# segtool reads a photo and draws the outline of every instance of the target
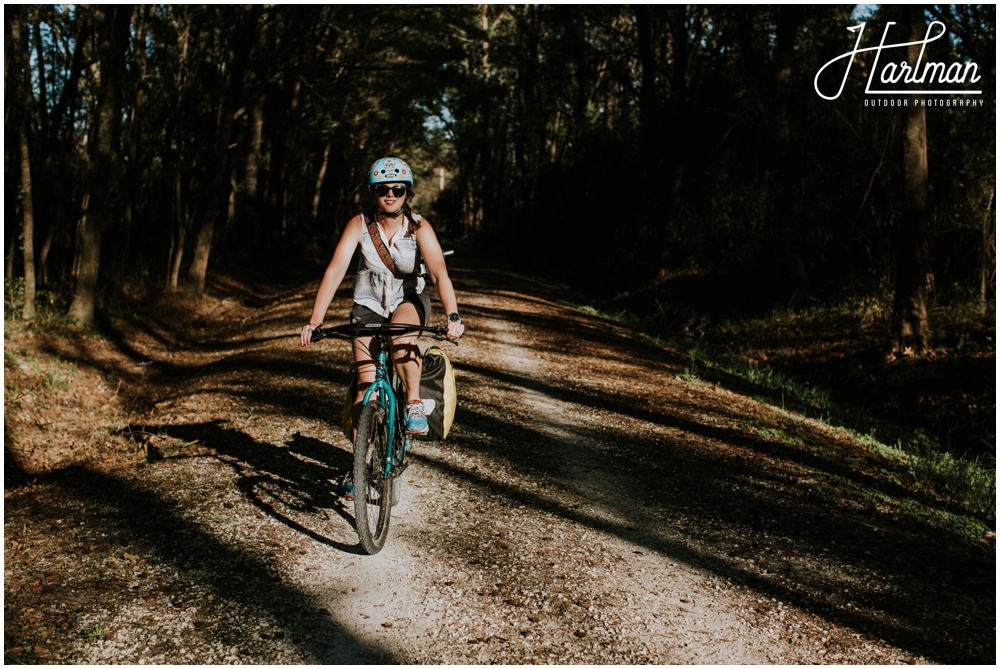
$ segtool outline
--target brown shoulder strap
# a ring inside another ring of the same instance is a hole
[[[400,273],[396,267],[391,255],[383,242],[376,223],[372,220],[368,220],[367,225],[370,237],[377,253],[385,265],[396,278],[406,280],[410,275]]]

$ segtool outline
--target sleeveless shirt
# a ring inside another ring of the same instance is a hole
[[[362,237],[360,245],[361,253],[354,286],[353,301],[387,318],[407,298],[421,294],[424,290],[426,281],[419,274],[403,279],[398,279],[385,265],[379,256],[371,239],[366,218],[362,215]],[[376,228],[400,273],[409,274],[420,271],[420,253],[415,237],[412,233],[412,221],[408,218],[391,240],[387,240],[378,224]],[[420,221],[422,217],[413,213],[413,221]]]

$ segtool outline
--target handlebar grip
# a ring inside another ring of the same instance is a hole
[[[314,343],[326,338],[328,336],[324,329],[320,325],[312,331],[311,336],[311,342]]]

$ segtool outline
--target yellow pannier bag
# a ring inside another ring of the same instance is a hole
[[[436,346],[431,346],[424,354],[422,360],[420,387],[420,395],[429,427],[428,434],[416,437],[423,440],[443,440],[447,438],[455,416],[457,405],[457,389],[454,370],[450,360],[443,350]]]

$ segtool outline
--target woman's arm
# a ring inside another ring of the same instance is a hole
[[[459,313],[458,304],[453,285],[450,279],[440,244],[433,229],[427,220],[423,219],[415,234],[422,258],[426,266],[432,282],[436,287],[446,314]],[[447,338],[456,339],[464,333],[464,327],[461,321],[449,321],[447,324],[448,330]]]
[[[308,346],[311,342],[312,330],[323,322],[327,310],[336,292],[344,278],[356,248],[360,242],[362,233],[362,225],[360,216],[356,216],[349,221],[343,232],[330,262],[325,272],[315,299],[310,319],[309,324],[303,327],[301,334],[301,346]]]

